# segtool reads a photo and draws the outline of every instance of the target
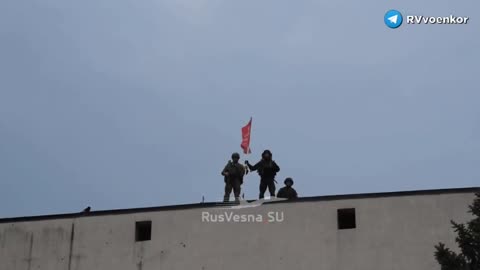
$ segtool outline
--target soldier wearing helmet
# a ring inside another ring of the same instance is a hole
[[[230,159],[227,164],[220,174],[224,176],[225,187],[224,202],[228,202],[232,191],[233,190],[236,202],[239,202],[240,198],[241,186],[243,183],[243,178],[246,173],[245,167],[239,163],[240,155],[237,153],[233,153]]]
[[[289,178],[286,178],[284,182],[285,186],[280,189],[277,195],[278,198],[295,199],[298,197],[296,190],[293,187],[292,189],[293,183],[294,183],[292,178],[288,177]]]
[[[268,187],[271,197],[275,197],[275,178],[276,174],[281,170],[274,160],[272,160],[272,154],[270,150],[265,150],[262,154],[262,158],[259,162],[252,166],[247,160],[245,163],[251,171],[257,171],[260,176],[260,182],[259,191],[260,189],[259,199],[264,198],[264,194]]]

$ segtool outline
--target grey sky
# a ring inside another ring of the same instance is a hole
[[[209,202],[223,197],[223,182],[220,171],[233,151],[240,151],[240,128],[253,116],[251,161],[257,161],[262,150],[269,148],[281,169],[277,181],[292,176],[300,196],[475,186],[480,184],[480,95],[479,80],[480,41],[479,2],[475,0],[381,1],[249,1],[207,0],[143,1],[94,0],[80,1],[58,0],[1,0],[0,9],[0,217],[70,212],[79,211],[88,205],[94,210],[200,202],[203,194]],[[451,14],[471,17],[468,25],[404,25],[393,31],[383,24],[383,14],[392,7],[408,15],[447,16]],[[243,190],[248,198],[258,197],[258,175],[253,174],[246,179]]]

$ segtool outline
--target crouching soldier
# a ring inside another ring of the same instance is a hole
[[[281,170],[274,160],[272,160],[272,154],[269,150],[265,150],[262,154],[262,158],[259,162],[252,166],[248,161],[245,161],[246,164],[251,171],[257,171],[260,176],[260,182],[259,191],[260,189],[259,199],[264,199],[264,194],[268,186],[271,197],[275,197],[275,178],[276,174]]]
[[[236,202],[239,202],[240,200],[241,185],[243,184],[243,178],[246,173],[245,167],[239,163],[240,155],[237,153],[233,153],[231,157],[233,159],[229,161],[221,173],[224,176],[225,186],[224,202],[228,202],[232,191],[233,190]]]
[[[296,199],[298,196],[296,191],[293,187],[292,189],[293,183],[294,183],[292,178],[286,178],[284,182],[285,186],[278,191],[277,198]]]

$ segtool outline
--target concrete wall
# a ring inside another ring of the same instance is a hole
[[[451,228],[450,219],[463,222],[472,217],[465,211],[474,198],[474,193],[455,193],[450,194],[424,195],[268,204],[253,208],[235,210],[211,208],[96,216],[67,219],[6,223],[0,224],[0,270],[142,270],[159,269],[180,270],[197,269],[202,270],[286,269],[373,270],[399,270],[412,269],[421,270],[440,269],[433,256],[435,243],[442,241],[453,247],[455,235]],[[267,213],[272,211],[283,212],[283,222],[247,222],[243,223],[225,222],[202,222],[202,212],[213,214],[244,214],[263,215],[263,221],[268,219]],[[356,208],[357,229],[337,230],[337,208]],[[135,221],[152,220],[152,241],[135,242]]]

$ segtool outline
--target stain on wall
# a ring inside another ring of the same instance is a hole
[[[32,233],[31,232],[30,241],[28,254],[27,263],[28,261],[27,270],[31,270],[32,263],[33,257],[32,259],[33,246],[34,238],[34,234]]]
[[[73,251],[73,247],[75,236],[75,225],[73,222],[71,226],[70,236],[69,245],[68,262],[68,270],[71,270],[72,262]]]

